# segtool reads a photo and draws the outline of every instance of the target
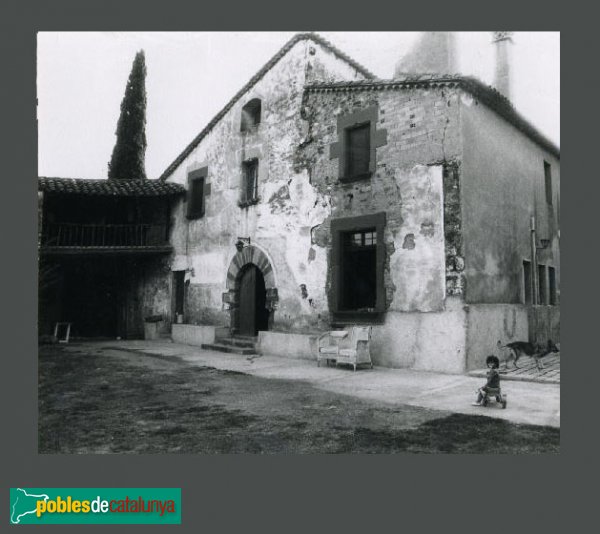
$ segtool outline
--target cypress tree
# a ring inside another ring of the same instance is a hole
[[[108,168],[108,179],[146,179],[145,164],[146,136],[145,132],[146,116],[146,91],[145,86],[146,70],[144,50],[141,50],[136,54],[121,105],[121,109],[116,132],[117,139]]]

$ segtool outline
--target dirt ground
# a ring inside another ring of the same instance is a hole
[[[560,432],[557,428],[514,424],[503,420],[486,417],[451,413],[403,405],[394,407],[317,389],[302,381],[261,378],[240,373],[190,365],[175,357],[161,357],[104,348],[86,352],[55,345],[43,345],[39,353],[39,453],[256,453],[260,454],[347,453],[524,453],[559,452]]]

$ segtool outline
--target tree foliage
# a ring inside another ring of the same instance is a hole
[[[121,109],[116,134],[117,139],[108,168],[108,179],[145,179],[145,153],[147,144],[145,131],[146,119],[146,91],[145,86],[146,70],[144,50],[141,50],[136,54],[121,105]]]

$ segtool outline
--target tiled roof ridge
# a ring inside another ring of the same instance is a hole
[[[355,80],[351,81],[345,80],[321,82],[313,82],[305,85],[305,90],[324,88],[353,87],[360,86],[380,86],[385,87],[404,84],[444,82],[449,83],[460,81],[468,77],[458,74],[447,74],[427,73],[411,74],[400,77],[396,77],[391,79],[384,79],[378,78],[363,80]]]
[[[345,61],[362,74],[368,78],[375,78],[374,74],[354,60],[327,40],[315,33],[311,32],[304,32],[295,35],[252,77],[212,119],[181,153],[175,159],[160,176],[158,180],[165,180],[182,162],[243,95],[249,90],[281,59],[294,45],[303,40],[311,40],[321,45],[330,51],[339,58]]]
[[[117,180],[51,177],[39,176],[38,181],[38,190],[54,193],[94,195],[101,196],[155,196],[185,193],[185,187],[179,184],[165,182],[160,180],[140,179],[125,179]]]
[[[559,159],[560,157],[560,149],[517,111],[509,99],[504,96],[493,87],[486,85],[475,77],[456,74],[410,74],[405,76],[388,79],[382,79],[330,82],[317,82],[306,85],[304,89],[305,93],[313,92],[346,91],[358,89],[399,89],[405,87],[414,87],[459,86],[467,91],[477,98],[523,133],[548,150]]]

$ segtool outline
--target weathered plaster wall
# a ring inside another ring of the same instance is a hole
[[[401,368],[408,367],[421,370],[451,373],[460,373],[465,370],[467,317],[460,297],[447,297],[445,310],[440,312],[418,313],[388,312],[384,325],[373,327],[371,353],[374,364],[388,367]]]
[[[171,332],[173,341],[177,343],[199,346],[206,344],[214,343],[215,340],[217,327],[200,325],[178,324],[173,324]]]
[[[298,162],[306,167],[317,190],[330,198],[331,215],[313,230],[313,249],[331,249],[330,223],[333,218],[386,212],[385,242],[386,250],[385,276],[386,304],[385,324],[374,327],[371,352],[375,364],[393,367],[407,367],[444,372],[461,372],[465,370],[466,347],[466,314],[462,307],[462,234],[460,214],[460,169],[461,151],[459,93],[451,88],[332,92],[308,92],[303,112],[309,123],[307,140],[298,152]],[[376,149],[376,172],[367,180],[351,183],[339,182],[339,159],[330,157],[329,146],[339,140],[336,118],[371,106],[378,107],[377,130],[386,130],[386,144]]]
[[[174,210],[172,240],[175,251],[171,266],[172,270],[190,270],[189,284],[186,289],[186,323],[229,325],[229,312],[222,308],[222,295],[225,291],[226,273],[236,251],[234,247],[238,237],[247,237],[270,257],[278,285],[279,307],[274,315],[273,329],[299,331],[321,328],[323,314],[327,312],[325,293],[326,253],[311,246],[311,228],[321,223],[331,213],[328,198],[311,186],[307,170],[296,166],[295,151],[306,135],[306,124],[299,114],[305,80],[354,79],[364,78],[355,69],[318,44],[311,41],[300,41],[233,106],[168,179],[186,185],[188,171],[207,166],[210,193],[206,198],[206,212],[202,219],[188,221],[185,216],[186,205],[182,203]],[[259,159],[258,204],[244,208],[237,205],[241,197],[242,161],[255,157]],[[261,125],[247,134],[240,132],[241,109],[251,98],[260,98],[262,102]]]
[[[560,306],[553,306],[541,305],[539,306],[528,306],[529,333],[529,340],[533,342],[545,345],[549,339],[556,343],[560,343]]]
[[[159,332],[163,336],[169,332],[172,319],[172,279],[170,267],[170,261],[168,257],[158,257],[156,258],[143,258],[134,263],[131,279],[133,284],[137,280],[137,286],[132,285],[130,296],[127,300],[132,308],[130,312],[132,318],[128,320],[128,329],[138,337],[142,334],[139,327],[143,327],[143,319],[149,316],[160,315],[164,318]]]
[[[292,333],[285,333],[265,331],[260,331],[258,337],[257,350],[262,354],[270,354],[292,358],[315,360],[318,353],[317,335],[312,335]]]
[[[513,341],[523,341],[528,339],[528,311],[526,306],[515,304],[471,304],[465,306],[467,326],[466,344],[467,356],[466,369],[470,370],[485,367],[485,360],[488,355],[493,354],[500,356],[497,349],[497,341],[500,340],[504,345]]]
[[[522,260],[531,260],[530,231],[530,217],[535,214],[538,228],[538,239],[551,239],[551,247],[539,252],[538,263],[556,267],[557,287],[560,280],[560,265],[558,235],[558,215],[560,184],[560,162],[554,157],[492,111],[469,95],[461,97],[462,134],[464,155],[461,171],[463,229],[466,271],[466,300],[470,303],[523,303]],[[551,164],[554,196],[552,207],[546,203],[544,179],[544,160]]]
[[[452,88],[437,89],[359,90],[340,92],[312,91],[308,93],[303,111],[309,125],[307,138],[298,152],[298,164],[306,168],[317,191],[330,199],[331,215],[312,230],[315,251],[331,250],[330,219],[386,212],[385,246],[386,250],[385,284],[387,309],[394,311],[439,311],[444,309],[446,285],[444,226],[444,165],[460,159],[459,117],[458,94]],[[377,130],[387,130],[387,142],[376,150],[376,171],[369,179],[351,183],[339,182],[339,158],[330,158],[330,146],[339,141],[337,118],[373,106],[378,109]]]

